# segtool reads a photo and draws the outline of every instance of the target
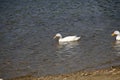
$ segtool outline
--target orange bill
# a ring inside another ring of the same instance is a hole
[[[52,38],[55,39],[57,37],[55,36]]]
[[[111,36],[115,36],[114,32],[113,34],[112,32]]]

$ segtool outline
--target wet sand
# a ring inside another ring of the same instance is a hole
[[[120,80],[120,66],[114,66],[114,67],[103,69],[96,70],[86,71],[81,71],[73,73],[66,74],[60,75],[52,75],[36,78],[38,77],[34,77],[30,75],[25,76],[12,79],[8,79],[11,80]]]

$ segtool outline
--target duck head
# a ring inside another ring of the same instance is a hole
[[[116,32],[115,30],[112,34],[112,36],[116,36],[120,34],[120,32],[116,30]]]
[[[57,38],[58,39],[62,38],[62,35],[59,33],[57,33],[54,37],[55,40]]]

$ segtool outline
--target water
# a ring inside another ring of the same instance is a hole
[[[11,78],[28,75],[39,76],[67,73],[83,70],[88,70],[95,69],[104,68],[117,65],[120,65],[120,48],[119,44],[115,43],[115,38],[111,37],[111,33],[115,30],[120,30],[120,2],[113,0],[102,0],[104,1],[98,0],[54,0],[18,0],[0,0],[0,56],[0,78]],[[60,32],[64,36],[72,35],[76,35],[81,36],[81,40],[79,42],[75,42],[67,44],[63,44],[59,45],[53,38],[56,33]]]

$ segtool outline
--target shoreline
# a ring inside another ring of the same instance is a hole
[[[114,66],[110,68],[101,69],[97,70],[85,71],[80,71],[66,74],[56,75],[50,75],[41,77],[37,78],[39,77],[34,77],[30,75],[19,77],[11,79],[7,79],[10,80],[120,80],[120,65],[118,66]]]

